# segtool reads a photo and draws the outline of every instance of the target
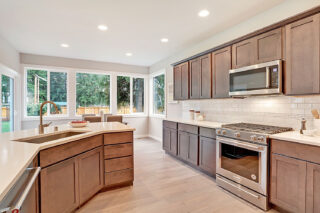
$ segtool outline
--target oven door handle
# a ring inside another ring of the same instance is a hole
[[[245,142],[238,142],[235,140],[229,139],[218,137],[217,138],[218,142],[225,143],[227,144],[236,146],[240,147],[245,148],[259,152],[260,152],[264,151],[265,147],[263,146],[252,145]]]
[[[250,192],[241,188],[238,186],[228,182],[229,181],[224,180],[221,178],[219,178],[219,180],[225,182],[225,183],[230,185],[236,188],[241,191],[242,191],[247,194],[257,199],[261,198],[260,197],[260,196],[253,194]]]

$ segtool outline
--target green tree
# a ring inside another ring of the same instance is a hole
[[[164,75],[160,75],[153,78],[153,89],[154,107],[154,112],[156,113],[163,114],[165,109],[165,75],[163,74]]]
[[[117,101],[118,109],[122,109],[121,108],[130,106],[130,77],[122,76],[118,76],[117,79]]]

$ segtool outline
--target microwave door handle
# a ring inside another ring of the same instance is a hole
[[[270,67],[268,67],[270,66],[266,67],[266,87],[267,89],[270,88]]]

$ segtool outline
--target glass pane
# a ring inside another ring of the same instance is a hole
[[[78,115],[87,114],[99,114],[100,110],[104,111],[104,113],[110,113],[110,75],[95,74],[81,73],[76,73],[76,109]]]
[[[221,167],[224,169],[239,175],[240,176],[256,182],[259,182],[259,159],[260,153],[246,149],[222,143],[221,146]]]
[[[266,87],[266,67],[258,69],[242,72],[234,73],[230,75],[230,90],[233,91],[241,91],[250,90],[265,89]]]
[[[165,108],[165,78],[164,74],[162,75],[160,75],[153,78],[153,113],[156,114],[164,114]]]
[[[1,93],[2,109],[2,127],[1,132],[10,132],[14,130],[14,102],[13,104],[14,96],[14,80],[11,78],[4,75],[2,75],[1,79],[1,83],[2,83],[1,87],[2,95]]]
[[[142,78],[133,78],[133,113],[140,112],[144,112],[144,79]]]
[[[67,73],[61,72],[50,72],[50,100],[56,103],[58,107],[60,114],[67,114]],[[50,109],[50,113],[53,114],[55,113],[55,108],[51,105]]]
[[[47,100],[47,71],[43,70],[38,70],[30,69],[28,70],[27,71],[27,98],[26,102],[27,108],[27,116],[39,116],[40,106],[42,102]],[[47,105],[46,107],[45,105],[43,111],[45,116],[47,113]]]
[[[117,79],[117,110],[118,114],[129,114],[130,112],[130,77],[120,76],[118,76]]]

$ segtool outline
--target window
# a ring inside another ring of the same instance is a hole
[[[163,74],[153,77],[153,113],[155,114],[159,114],[163,115],[165,112],[165,76],[166,75]]]
[[[39,116],[40,112],[40,105],[45,101],[49,100],[53,101],[57,104],[60,114],[67,114],[67,73],[63,72],[56,72],[44,70],[36,69],[28,69],[26,74],[27,88],[26,107],[27,112],[27,116]],[[44,115],[50,115],[55,113],[53,106],[49,111],[45,105],[43,111]]]
[[[76,115],[89,114],[99,114],[101,109],[104,113],[110,113],[110,75],[100,74],[76,73]]]
[[[14,103],[13,105],[14,97],[14,84],[13,86],[14,81],[13,78],[11,78],[5,75],[0,75],[1,79],[0,78],[1,86],[1,100],[0,100],[2,105],[1,107],[1,111],[2,117],[0,121],[2,127],[0,132],[4,133],[5,132],[10,132],[14,130]]]
[[[125,76],[117,76],[117,113],[120,114],[140,113],[144,113],[144,78],[136,78]]]

